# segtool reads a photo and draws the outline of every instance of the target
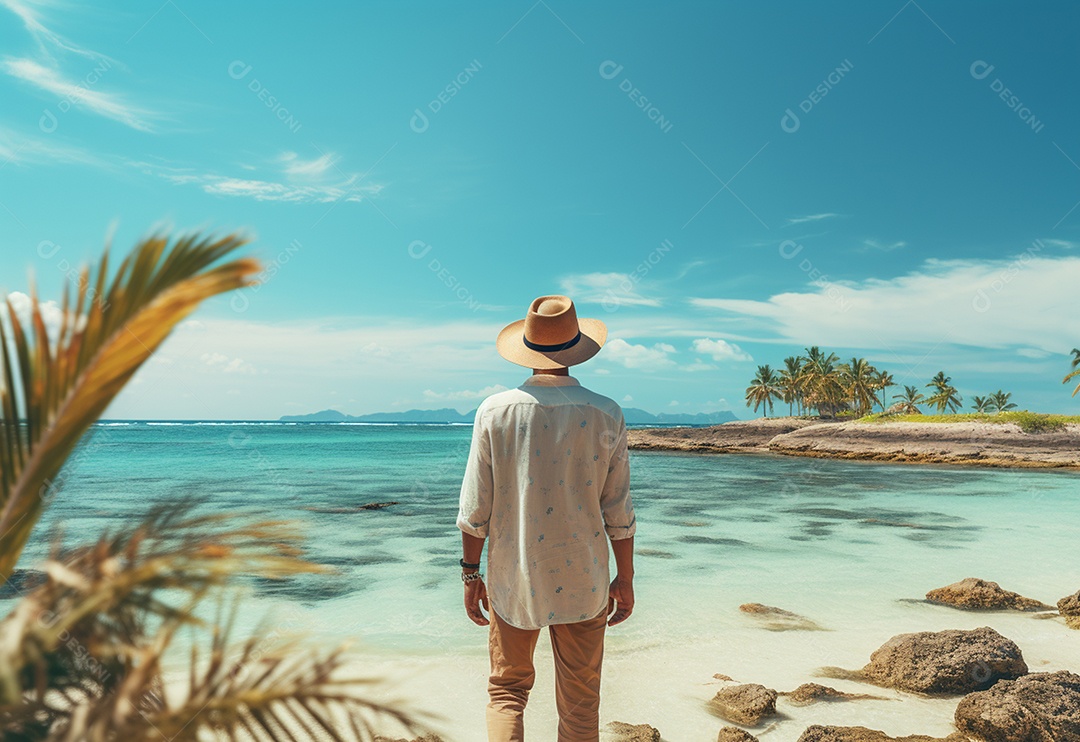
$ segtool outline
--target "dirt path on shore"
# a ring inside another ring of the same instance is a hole
[[[629,434],[631,448],[637,450],[659,450],[704,453],[773,453],[798,456],[885,461],[904,463],[945,463],[1003,467],[1080,468],[1080,425],[1070,424],[1064,430],[1044,433],[1025,433],[1014,423],[959,422],[955,423],[889,422],[827,422],[795,418],[762,419],[732,422],[705,428],[676,428],[631,430]]]

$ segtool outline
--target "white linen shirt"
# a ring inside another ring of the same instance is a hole
[[[486,579],[490,608],[511,625],[525,629],[588,620],[607,608],[609,580],[608,538],[615,540],[633,537],[637,527],[630,492],[626,426],[621,408],[612,400],[582,387],[574,377],[537,373],[519,387],[487,397],[477,410],[468,462],[461,490],[457,527],[478,538],[489,537]]]

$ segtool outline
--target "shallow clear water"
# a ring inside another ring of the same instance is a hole
[[[1076,532],[1080,517],[1080,475],[1066,472],[893,465],[765,456],[697,456],[643,453],[632,455],[633,494],[638,517],[635,616],[608,634],[603,718],[652,723],[670,740],[714,740],[721,723],[702,708],[717,687],[713,672],[786,690],[810,679],[820,665],[861,666],[878,645],[898,632],[991,625],[1020,644],[1033,670],[1080,667],[1080,635],[1059,622],[1018,614],[971,614],[917,602],[929,589],[975,575],[1051,604],[1080,587]],[[213,509],[299,519],[309,528],[309,558],[338,567],[338,574],[256,585],[242,615],[249,627],[269,614],[268,625],[286,630],[303,629],[327,640],[356,639],[368,670],[400,679],[399,694],[448,717],[442,726],[455,740],[483,739],[487,633],[464,618],[458,570],[457,492],[471,434],[468,426],[284,425],[151,425],[102,426],[70,462],[64,491],[54,502],[21,566],[29,567],[45,552],[44,529],[61,521],[70,538],[90,536],[144,510],[148,499],[207,494]],[[866,724],[895,734],[947,733],[955,703],[884,692],[891,699],[791,708],[768,739],[795,740],[808,723]],[[737,609],[744,602],[760,602],[799,612],[830,630],[821,632],[770,632]],[[542,639],[529,722],[537,739],[553,738],[550,655]],[[383,510],[347,510],[366,502],[399,502]],[[865,690],[854,683],[828,682],[844,689]]]

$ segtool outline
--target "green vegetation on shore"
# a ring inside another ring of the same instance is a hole
[[[1015,423],[1026,433],[1049,432],[1065,429],[1066,424],[1080,424],[1080,415],[1043,414],[1022,410],[997,413],[969,413],[934,415],[930,416],[919,414],[890,414],[874,413],[860,418],[855,422],[868,423],[893,422],[919,422],[942,423],[976,422],[998,424]]]

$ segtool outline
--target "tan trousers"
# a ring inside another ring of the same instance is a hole
[[[556,704],[559,716],[558,742],[598,742],[600,683],[607,612],[603,609],[596,617],[576,623],[548,626],[554,656]],[[492,609],[489,637],[491,671],[488,686],[490,700],[486,714],[489,742],[524,742],[523,714],[535,677],[533,655],[541,629],[528,630],[517,628],[507,623]]]

